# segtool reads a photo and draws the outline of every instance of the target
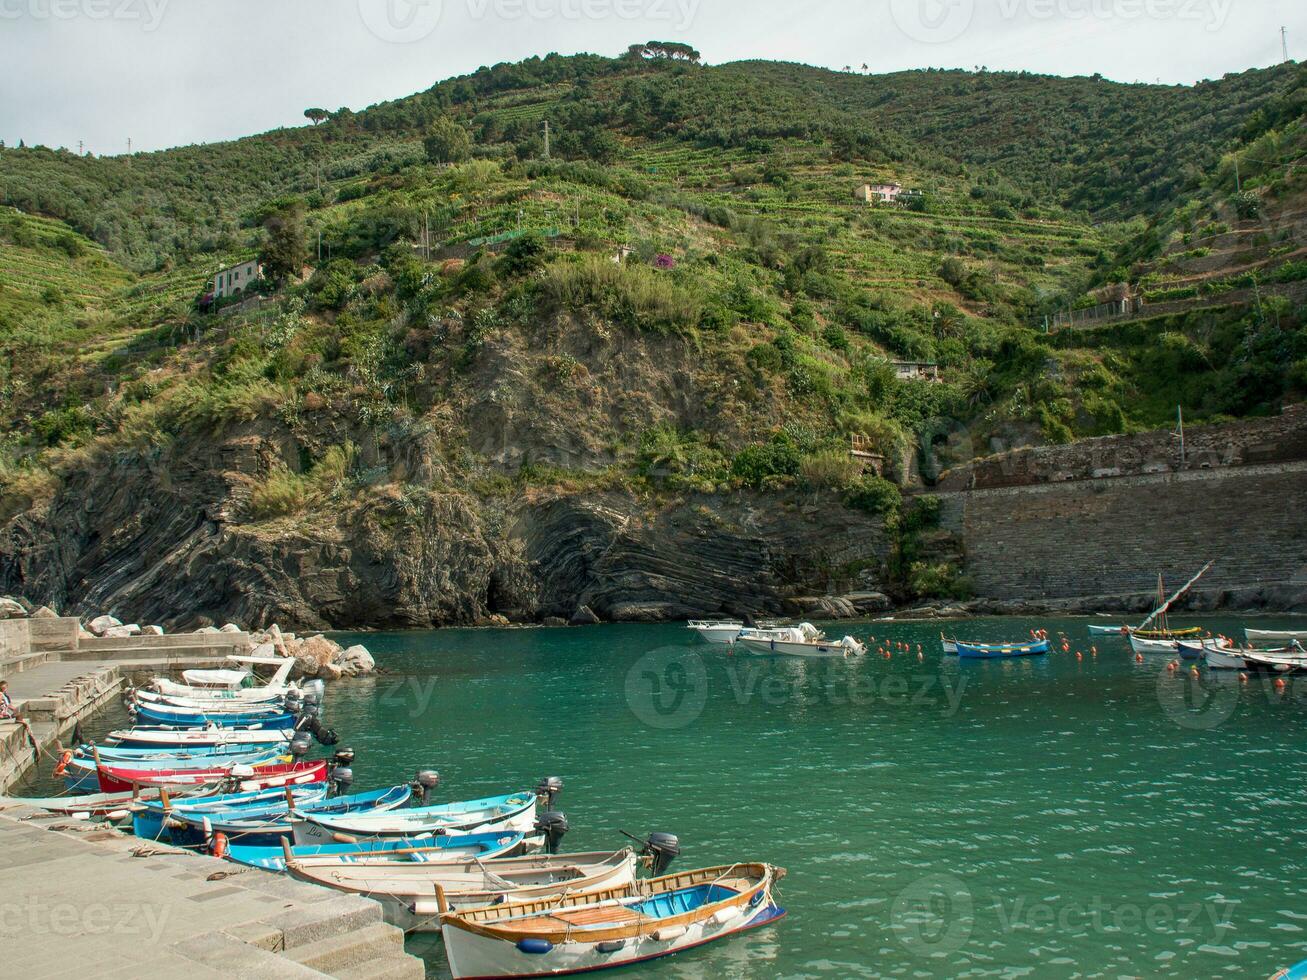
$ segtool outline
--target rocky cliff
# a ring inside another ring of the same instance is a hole
[[[574,492],[525,488],[511,493],[482,495],[408,483],[367,490],[326,517],[252,524],[239,520],[250,488],[284,453],[274,437],[240,433],[215,446],[108,454],[63,475],[54,494],[11,519],[0,534],[0,592],[16,592],[71,614],[112,612],[121,618],[178,628],[233,620],[254,628],[276,622],[291,628],[404,628],[572,617],[583,606],[604,620],[647,620],[717,613],[779,613],[792,598],[877,584],[891,546],[880,519],[843,508],[836,497],[792,493],[641,496],[629,491]]]

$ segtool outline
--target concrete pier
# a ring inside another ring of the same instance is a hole
[[[0,940],[3,944],[4,975],[32,979],[78,976],[196,980],[225,977],[415,980],[424,976],[424,963],[404,952],[402,931],[384,923],[379,903],[141,839],[104,825],[53,815],[0,796]],[[0,721],[0,794],[34,765],[50,763],[56,741],[65,740],[76,724],[117,696],[125,685],[189,668],[227,666],[227,655],[250,650],[248,633],[191,634],[107,639],[81,637],[76,619],[0,620],[0,677],[9,681],[10,696],[31,727]]]
[[[196,980],[223,977],[292,978],[335,977],[344,980],[417,980],[425,975],[422,961],[404,952],[402,931],[383,922],[381,905],[365,898],[342,894],[277,875],[131,837],[100,825],[70,820],[0,799],[0,938],[4,946],[4,975],[29,979],[78,976]]]

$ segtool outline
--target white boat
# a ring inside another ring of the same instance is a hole
[[[349,842],[362,838],[389,837],[414,837],[434,833],[487,833],[501,831],[528,833],[535,831],[537,795],[532,791],[489,798],[372,814],[318,815],[291,810],[290,821],[295,844],[301,845]]]
[[[184,708],[198,710],[210,713],[221,711],[243,711],[253,707],[277,707],[284,701],[284,694],[271,694],[255,698],[243,698],[238,700],[230,696],[206,697],[163,694],[145,689],[138,689],[131,692],[131,699],[138,704],[150,704],[165,710],[176,708]]]
[[[735,642],[735,646],[747,652],[760,655],[782,655],[815,658],[837,658],[866,652],[866,646],[849,635],[838,641],[831,641],[809,623],[804,623],[797,627],[766,630],[745,631]]]
[[[1122,636],[1127,635],[1130,631],[1130,627],[1123,625],[1088,625],[1088,633],[1095,635],[1117,635]]]
[[[1270,630],[1260,630],[1245,628],[1245,635],[1248,643],[1266,643],[1285,644],[1296,641],[1302,643],[1307,643],[1307,630],[1284,630],[1280,631]]]
[[[751,863],[715,867],[638,880],[628,885],[546,899],[488,906],[480,909],[448,912],[440,920],[445,949],[453,979],[552,976],[589,972],[652,960],[778,921],[786,912],[773,901],[772,888],[785,869]]]
[[[1216,637],[1174,638],[1147,638],[1131,633],[1129,638],[1133,650],[1137,653],[1168,653],[1172,654],[1180,652],[1179,646],[1181,642],[1194,647],[1201,647],[1205,650],[1218,650],[1227,645],[1226,641]]]
[[[579,892],[630,885],[635,879],[637,857],[629,848],[614,852],[595,852],[558,855],[538,854],[516,857],[487,859],[462,857],[457,860],[421,862],[390,860],[363,864],[338,856],[295,857],[286,843],[286,872],[298,879],[348,893],[364,895],[381,903],[387,921],[406,931],[439,931],[440,916],[444,911],[470,909],[503,902],[556,899]],[[445,908],[441,907],[438,893],[443,893]]]
[[[204,699],[230,699],[236,701],[255,701],[283,694],[295,687],[287,681],[295,663],[294,657],[250,657],[233,655],[227,658],[231,662],[245,666],[241,669],[185,670],[182,675],[185,683],[179,683],[160,677],[153,680],[150,687],[160,695]],[[272,666],[277,669],[266,684],[254,684],[252,668],[260,665]]]
[[[687,628],[697,633],[700,638],[711,644],[730,644],[737,638],[745,627],[743,623],[735,621],[711,621],[693,620],[688,623]]]
[[[295,734],[293,729],[260,729],[254,728],[226,729],[213,726],[193,729],[188,728],[142,727],[113,731],[106,736],[105,743],[111,745],[149,747],[154,746],[173,746],[182,747],[248,745],[253,746],[275,746],[288,744]]]

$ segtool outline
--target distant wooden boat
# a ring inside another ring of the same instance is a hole
[[[715,621],[693,620],[688,623],[687,628],[693,631],[702,639],[709,643],[723,645],[732,643],[744,628],[744,623],[735,621]]]
[[[955,640],[956,652],[960,658],[989,659],[1047,654],[1051,648],[1048,639],[1040,639],[1035,641],[1020,643],[994,644],[975,643]]]
[[[479,857],[450,861],[415,863],[388,862],[359,864],[336,856],[295,857],[287,844],[285,859],[287,873],[298,879],[348,893],[364,895],[382,904],[387,921],[406,931],[439,931],[440,914],[447,911],[476,908],[497,903],[560,898],[576,893],[630,885],[635,879],[637,858],[629,848],[614,852],[595,852],[556,855],[542,854],[485,860]]]
[[[1124,636],[1128,634],[1131,628],[1126,625],[1096,625],[1092,624],[1087,627],[1089,633],[1095,635],[1117,635]]]
[[[445,913],[440,925],[450,969],[455,980],[474,978],[552,976],[579,973],[649,961],[778,921],[786,912],[773,901],[772,888],[785,871],[765,864],[734,864],[638,880],[622,887]]]

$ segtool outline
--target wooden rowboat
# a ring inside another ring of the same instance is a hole
[[[478,857],[426,863],[357,863],[334,856],[295,857],[286,845],[286,871],[293,877],[340,891],[367,896],[382,903],[387,921],[406,931],[438,931],[441,912],[482,907],[504,901],[516,902],[566,896],[571,894],[630,885],[635,879],[637,856],[628,848],[615,852],[594,852],[557,855],[542,854],[485,860]]]
[[[772,889],[785,870],[764,864],[734,864],[634,881],[621,887],[446,913],[441,918],[441,930],[452,975],[456,980],[471,978],[552,976],[586,972],[652,960],[778,921],[786,912],[773,901]]]
[[[410,838],[378,838],[353,842],[316,845],[292,845],[291,850],[294,857],[332,856],[345,863],[410,863],[454,861],[478,857],[484,859],[508,856],[538,849],[540,838],[516,832],[433,835]],[[249,846],[235,842],[229,848],[227,856],[235,862],[272,871],[285,871],[284,846]]]
[[[990,659],[1048,654],[1050,647],[1049,640],[1041,639],[1036,641],[1024,643],[994,644],[973,643],[959,640],[955,641],[957,653],[960,658]]]
[[[1296,641],[1307,645],[1307,629],[1301,630],[1260,630],[1245,628],[1245,636],[1249,643],[1266,643],[1285,644]]]

